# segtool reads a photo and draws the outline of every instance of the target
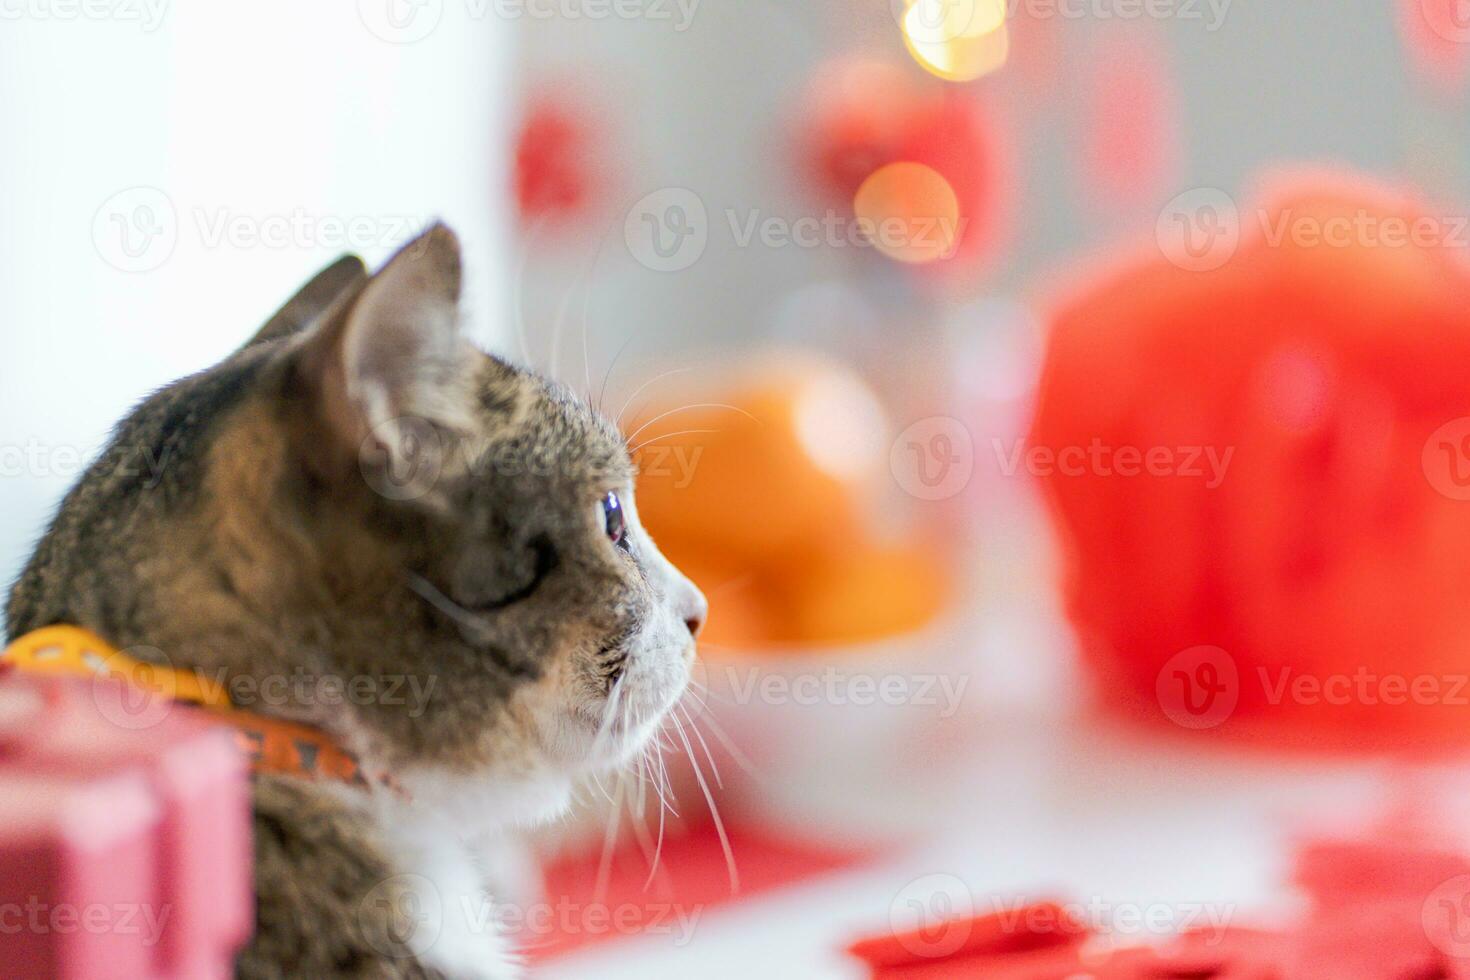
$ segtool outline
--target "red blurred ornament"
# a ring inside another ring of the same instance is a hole
[[[1463,854],[1366,838],[1309,845],[1299,859],[1298,881],[1308,901],[1301,914],[1265,928],[1243,928],[1229,923],[1236,910],[1230,903],[1202,908],[1213,922],[1152,943],[1114,945],[1086,919],[1083,905],[1040,903],[980,917],[940,919],[912,932],[892,932],[852,943],[847,951],[866,965],[873,980],[1163,980],[1169,978],[1204,980],[1430,980],[1467,980],[1470,939],[1464,932],[1463,916],[1470,905],[1470,875]]]
[[[991,113],[987,112],[973,89],[938,83],[920,84],[897,66],[867,62],[836,62],[820,71],[812,88],[800,143],[805,169],[821,192],[843,209],[850,209],[858,187],[878,168],[898,161],[923,163],[940,173],[954,190],[960,210],[957,244],[951,257],[922,267],[941,270],[972,267],[990,256],[1002,237],[1010,171],[1005,160],[1005,143]]]
[[[958,198],[961,226],[953,258],[929,266],[941,272],[977,264],[992,256],[1005,232],[1005,204],[1013,190],[1007,186],[1008,169],[1003,162],[1004,144],[990,114],[984,110],[979,100],[964,90],[946,87],[936,100],[912,113],[900,152],[902,158],[926,164],[945,176]]]
[[[1252,216],[1238,243],[1216,204],[1180,205],[1196,247],[1204,234],[1225,250],[1181,249],[1160,235],[1169,259],[1157,249],[1083,288],[1055,313],[1039,396],[1029,460],[1052,504],[1065,552],[1069,606],[1105,696],[1139,714],[1197,729],[1327,744],[1418,744],[1427,739],[1464,742],[1470,667],[1470,274],[1454,243],[1456,221],[1432,218],[1401,195],[1347,180],[1303,179]]]
[[[529,105],[516,140],[513,177],[515,202],[522,222],[529,223],[548,218],[565,218],[584,211],[592,195],[590,127],[581,111],[571,106],[543,99]]]
[[[816,73],[809,93],[800,141],[805,170],[812,175],[820,192],[848,205],[862,182],[881,166],[899,160],[908,129],[908,117],[926,97],[909,73],[890,63],[854,60],[830,62]]]
[[[1406,48],[1422,77],[1439,87],[1449,90],[1458,89],[1463,83],[1470,64],[1470,16],[1462,0],[1399,0],[1398,13],[1399,29]]]

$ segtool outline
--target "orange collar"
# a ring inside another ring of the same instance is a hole
[[[68,625],[55,625],[36,630],[12,642],[0,655],[0,668],[31,674],[91,678],[102,676],[120,677],[145,692],[199,707],[234,729],[237,741],[250,758],[253,772],[292,775],[316,780],[329,779],[360,786],[367,786],[357,760],[319,729],[234,709],[224,688],[191,670],[177,670],[137,660],[122,653],[88,630]]]

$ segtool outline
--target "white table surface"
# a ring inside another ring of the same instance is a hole
[[[1285,882],[1294,835],[1372,810],[1385,794],[1388,764],[1265,757],[1114,728],[1065,727],[1013,724],[1013,743],[1049,746],[1042,752],[1016,752],[1008,764],[979,766],[971,783],[950,788],[954,818],[927,843],[903,849],[889,858],[704,911],[682,946],[671,935],[627,937],[563,957],[534,971],[538,978],[798,978],[858,978],[865,971],[840,952],[848,940],[885,929],[893,909],[926,892],[963,887],[977,913],[1051,897],[1075,901],[1087,920],[1122,942],[1145,941],[1165,922],[1246,924],[1290,908],[1294,899]],[[907,805],[898,789],[873,807]]]

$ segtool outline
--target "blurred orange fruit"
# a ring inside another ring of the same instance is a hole
[[[920,628],[942,608],[949,594],[943,549],[915,534],[897,541],[877,541],[867,518],[889,491],[887,423],[880,403],[865,382],[848,368],[809,353],[785,351],[745,362],[732,372],[706,376],[693,389],[699,393],[650,407],[628,429],[640,471],[637,493],[639,515],[665,554],[706,593],[712,610],[700,645],[714,655],[867,641]]]
[[[790,621],[795,640],[808,643],[858,643],[919,629],[942,611],[948,597],[948,579],[945,566],[932,549],[916,542],[897,545],[868,545],[792,569],[788,583],[791,598]]]
[[[870,487],[885,473],[887,436],[883,410],[872,390],[859,376],[843,366],[805,354],[792,354],[753,362],[723,385],[702,384],[697,395],[652,407],[630,426],[630,437],[640,472],[637,489],[640,516],[656,539],[690,543],[749,568],[792,553],[838,546],[860,535],[860,515]]]

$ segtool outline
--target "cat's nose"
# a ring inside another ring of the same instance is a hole
[[[702,630],[708,615],[708,603],[703,594],[691,583],[689,589],[690,594],[686,601],[686,606],[684,612],[684,622],[692,638],[697,638]]]

